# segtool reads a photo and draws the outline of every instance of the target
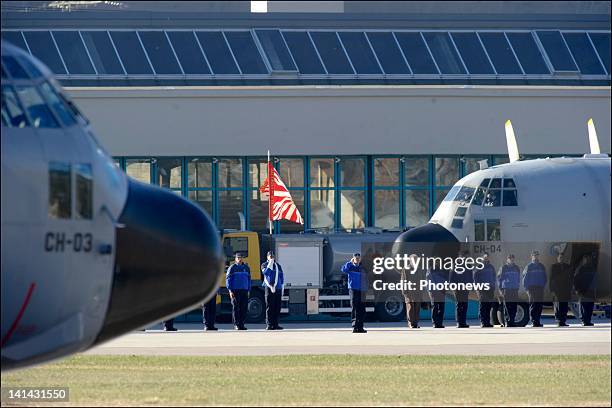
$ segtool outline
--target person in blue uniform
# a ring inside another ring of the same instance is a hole
[[[527,291],[529,299],[529,310],[532,327],[544,327],[541,323],[541,317],[543,305],[544,288],[547,282],[547,277],[545,267],[539,260],[539,252],[535,249],[531,254],[531,262],[525,266],[523,273],[523,286]]]
[[[348,275],[348,285],[352,311],[351,315],[352,321],[353,333],[368,333],[364,328],[365,312],[365,304],[362,295],[365,296],[365,292],[367,289],[367,277],[361,263],[361,257],[360,253],[355,253],[349,262],[342,266],[341,271],[342,272]]]
[[[567,327],[570,326],[566,323],[568,311],[568,303],[571,299],[572,284],[573,276],[573,271],[570,265],[564,261],[563,253],[560,252],[557,256],[557,262],[551,266],[551,274],[549,282],[549,287],[554,299],[553,305],[555,318],[558,327]]]
[[[577,268],[574,275],[574,287],[579,297],[580,305],[581,318],[583,326],[595,326],[592,322],[592,317],[594,306],[596,279],[596,265],[591,255],[587,254],[582,257],[580,265]]]
[[[455,301],[456,299],[455,315],[458,328],[469,328],[467,321],[467,314],[469,294],[469,290],[464,290],[458,289],[454,291]],[[450,282],[462,284],[472,283],[473,279],[472,269],[463,268],[465,270],[457,270],[457,268],[450,274]],[[469,256],[469,251],[463,251],[459,254],[459,258],[464,258]]]
[[[479,302],[479,317],[482,328],[488,328],[493,327],[490,318],[491,313],[495,300],[495,294],[496,272],[494,267],[490,262],[488,253],[484,253],[482,257],[483,259],[483,268],[476,268],[473,274],[474,284],[489,284],[488,289],[482,289],[477,291]]]
[[[279,326],[279,321],[281,306],[282,296],[284,285],[284,274],[281,265],[277,262],[273,251],[268,251],[267,256],[267,261],[261,264],[261,269],[263,276],[263,281],[262,285],[265,291],[266,313],[266,330],[283,330],[283,327]]]
[[[429,292],[431,308],[431,319],[434,328],[444,328],[443,320],[444,320],[445,303],[446,291],[443,289],[440,290],[435,289],[427,291]],[[449,280],[448,271],[441,269],[434,269],[429,270],[426,275],[426,279],[430,282],[436,284],[443,284]]]
[[[506,262],[500,269],[499,278],[498,280],[503,302],[505,322],[506,327],[515,327],[516,323],[515,321],[517,310],[518,295],[520,284],[520,269],[515,262],[515,257],[512,253],[507,256]]]
[[[205,331],[216,331],[219,329],[215,327],[216,313],[216,303],[217,291],[214,296],[207,302],[203,304],[202,308],[203,322]]]
[[[241,253],[236,253],[235,258],[235,262],[228,269],[226,275],[226,286],[229,292],[232,306],[232,318],[235,330],[247,330],[245,324],[247,313],[249,292],[251,285],[250,267],[243,261],[243,257]]]

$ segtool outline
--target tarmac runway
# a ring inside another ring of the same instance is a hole
[[[178,332],[164,332],[160,330],[151,330],[134,332],[89,350],[84,354],[113,355],[186,355],[191,356],[254,355],[327,354],[391,355],[513,355],[556,354],[569,355],[592,354],[611,354],[611,325],[608,319],[597,321],[595,327],[583,327],[575,323],[565,328],[556,327],[551,323],[545,323],[545,328],[510,328],[496,327],[488,329],[480,328],[477,321],[471,321],[469,329],[459,329],[449,325],[444,329],[435,329],[425,322],[420,329],[408,329],[405,323],[372,323],[366,326],[367,334],[352,334],[349,323],[283,323],[284,331],[265,331],[263,325],[249,325],[249,331],[235,331],[229,324],[219,324],[219,332],[203,332],[201,324],[177,324]]]

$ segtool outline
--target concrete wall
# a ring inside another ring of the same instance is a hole
[[[566,87],[404,86],[385,87],[373,86],[345,87],[269,87],[109,88],[67,88],[76,103],[91,120],[97,135],[114,156],[264,155],[269,148],[277,155],[376,154],[506,154],[504,123],[507,118],[513,121],[521,154],[583,153],[588,151],[586,120],[593,116],[598,131],[602,151],[610,153],[610,87]]]

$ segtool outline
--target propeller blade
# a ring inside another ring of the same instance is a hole
[[[511,121],[507,120],[505,124],[505,128],[507,147],[508,148],[509,162],[511,163],[519,160],[519,152],[515,135],[512,125]]]
[[[587,123],[590,148],[590,153],[593,154],[600,154],[600,148],[598,138],[594,124],[593,120],[594,119],[590,118]]]

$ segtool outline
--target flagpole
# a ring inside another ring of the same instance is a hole
[[[270,170],[271,168],[270,152],[268,149],[267,153],[268,169],[268,180],[269,202],[268,214],[269,222],[269,232],[271,236],[273,234],[272,205],[273,190],[272,185],[273,183]]]

